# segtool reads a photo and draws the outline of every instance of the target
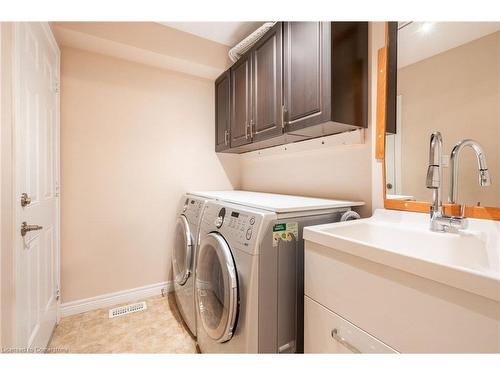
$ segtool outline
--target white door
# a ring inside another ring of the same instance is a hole
[[[59,100],[58,96],[59,68],[59,51],[47,23],[15,23],[14,80],[15,134],[16,238],[16,328],[17,343],[18,347],[43,348],[47,345],[57,320],[59,272],[59,205],[58,189],[59,173]],[[41,228],[26,233],[22,237],[21,230],[23,223]],[[21,197],[24,192],[30,202],[22,206]]]

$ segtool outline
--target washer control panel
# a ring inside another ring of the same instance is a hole
[[[255,242],[258,232],[259,225],[262,220],[261,214],[243,209],[236,208],[220,204],[208,204],[205,216],[204,221],[215,230],[221,233],[227,240],[244,248],[248,248]]]
[[[244,238],[249,241],[252,237],[253,232],[253,228],[252,228],[255,224],[255,216],[250,216],[249,214],[241,212],[234,210],[230,211],[230,217],[228,223],[228,228],[234,233],[238,234],[237,238],[238,237],[243,238],[243,234],[245,235]]]

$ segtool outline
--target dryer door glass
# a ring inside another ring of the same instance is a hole
[[[225,240],[220,234],[214,233],[210,233],[201,241],[199,252],[196,271],[196,287],[197,305],[200,318],[203,328],[210,338],[218,342],[224,342],[230,340],[234,332],[238,308],[238,290],[237,273],[231,251]]]
[[[191,272],[193,248],[193,242],[188,223],[184,215],[181,215],[177,220],[175,232],[175,239],[172,260],[174,281],[180,285],[184,285],[189,277]]]

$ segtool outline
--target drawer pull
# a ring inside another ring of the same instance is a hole
[[[331,330],[331,337],[349,350],[356,353],[360,353],[362,352],[348,342],[346,339],[339,334],[339,330],[336,328],[335,328]]]

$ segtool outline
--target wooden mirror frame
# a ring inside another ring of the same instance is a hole
[[[431,203],[423,201],[406,201],[387,199],[386,192],[385,140],[387,119],[387,97],[389,89],[389,63],[390,43],[394,43],[390,34],[389,22],[385,22],[385,45],[378,50],[377,75],[377,103],[376,126],[376,147],[375,156],[376,160],[383,163],[382,168],[382,177],[384,206],[386,209],[428,213],[430,210]],[[472,218],[495,220],[500,220],[500,207],[466,206],[464,216]],[[451,216],[460,216],[460,204],[443,204],[445,214]]]

